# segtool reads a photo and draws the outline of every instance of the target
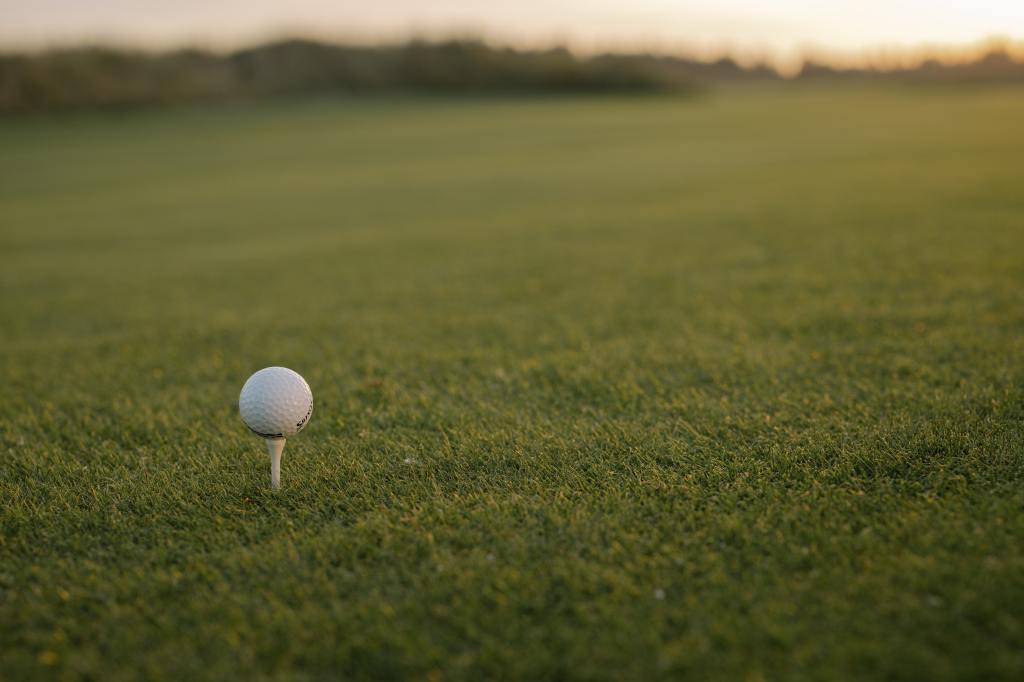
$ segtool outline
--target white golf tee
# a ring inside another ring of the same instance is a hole
[[[271,458],[271,481],[273,490],[279,490],[280,486],[280,470],[282,454],[286,443],[286,439],[282,438],[276,439],[266,439],[267,450]]]

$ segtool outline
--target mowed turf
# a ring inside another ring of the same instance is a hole
[[[698,98],[319,101],[0,122],[0,379],[0,661],[5,679],[696,679],[1021,679],[1024,658],[1024,90],[792,90],[715,92]],[[311,423],[285,450],[281,492],[271,493],[265,447],[237,418],[237,395],[248,374],[269,364],[293,367],[308,379],[317,401]]]

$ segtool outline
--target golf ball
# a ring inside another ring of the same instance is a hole
[[[312,393],[306,381],[298,373],[283,367],[269,367],[255,372],[245,383],[239,396],[239,411],[244,422],[257,435],[270,439],[288,438],[298,433],[308,423],[313,407]]]

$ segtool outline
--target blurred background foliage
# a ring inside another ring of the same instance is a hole
[[[0,55],[0,114],[18,114],[75,109],[128,107],[183,102],[307,94],[410,93],[509,93],[689,91],[698,87],[724,83],[777,81],[783,76],[766,64],[742,65],[727,57],[712,61],[646,54],[604,54],[580,58],[564,48],[529,50],[493,47],[477,40],[416,41],[390,46],[337,45],[298,39],[271,43],[226,54],[190,49],[157,53],[94,46],[37,53]],[[969,62],[947,63],[930,58],[913,67],[841,69],[808,60],[793,78],[799,81],[857,81],[948,84],[1024,82],[1024,65],[1003,48],[995,47],[987,54]]]

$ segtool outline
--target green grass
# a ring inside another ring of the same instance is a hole
[[[0,661],[5,679],[657,679],[1021,679],[1024,659],[1024,91],[791,90],[718,93],[699,98],[308,102],[0,123],[0,379]],[[237,393],[250,372],[275,363],[304,373],[317,397],[312,422],[285,450],[281,493],[270,493],[266,451],[237,418]]]

